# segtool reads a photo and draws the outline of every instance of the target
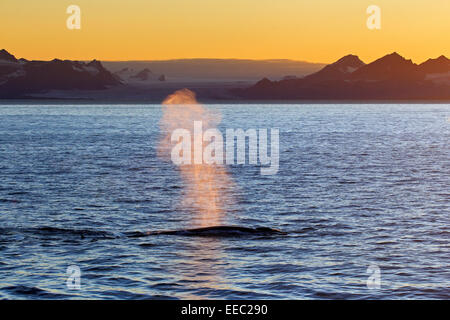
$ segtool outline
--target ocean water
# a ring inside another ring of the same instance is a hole
[[[180,204],[184,189],[177,167],[157,157],[156,150],[160,134],[158,123],[162,113],[160,105],[0,105],[0,298],[13,299],[97,298],[102,299],[391,299],[450,298],[450,104],[268,105],[208,105],[222,114],[221,128],[280,128],[280,168],[276,175],[262,176],[257,165],[226,166],[235,185],[225,190],[237,200],[225,210],[222,225],[278,228],[287,234],[268,236],[243,233],[226,237],[219,234],[207,237],[166,234],[132,237],[133,232],[186,229],[196,224],[196,214]],[[80,289],[67,287],[69,265],[80,269]],[[375,286],[367,286],[367,280],[378,280]]]

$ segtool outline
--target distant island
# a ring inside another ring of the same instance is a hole
[[[0,99],[27,99],[78,100],[92,102],[160,102],[168,94],[175,90],[186,87],[196,92],[199,99],[206,102],[303,101],[450,101],[450,60],[444,56],[428,60],[421,64],[416,64],[394,52],[367,64],[355,55],[347,55],[329,65],[287,60],[192,59],[157,61],[116,61],[102,62],[95,60],[88,62],[56,59],[49,61],[32,61],[17,58],[4,49],[0,53]]]

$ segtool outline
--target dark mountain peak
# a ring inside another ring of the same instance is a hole
[[[148,80],[150,76],[153,73],[147,68],[145,68],[134,75],[130,77],[133,78],[139,79],[143,81]]]
[[[407,60],[396,52],[384,56],[362,67],[352,74],[352,79],[355,80],[374,81],[389,80],[398,80],[413,81],[422,79],[423,77],[420,73],[417,65],[412,62],[412,60]]]
[[[414,65],[414,64],[411,59],[407,59],[402,56],[396,52],[392,52],[394,53],[388,54],[386,55],[381,58],[380,58],[370,64],[407,64]]]
[[[365,64],[362,60],[361,61],[357,55],[350,54],[341,58],[332,64],[335,65],[342,65],[359,67]]]
[[[341,58],[335,62],[330,65],[329,66],[329,67],[333,67],[340,71],[341,72],[346,73],[350,73],[361,67],[365,65],[363,61],[359,59],[359,57],[355,55],[350,54]]]
[[[395,51],[393,53],[389,54],[388,54],[384,57],[391,57],[400,58],[404,59],[400,54]]]
[[[406,60],[403,56],[396,52],[392,52],[392,53],[386,55],[380,58],[379,60],[384,59],[389,59],[393,61],[398,60],[396,61],[401,61]]]
[[[442,55],[437,58],[433,59],[434,58],[431,58],[427,60],[421,64],[419,65],[421,66],[426,64],[435,63],[449,63],[450,61],[450,60],[443,55]]]
[[[341,58],[335,62],[326,66],[322,69],[317,72],[312,74],[305,77],[308,81],[312,81],[316,82],[320,81],[341,80],[348,78],[348,76],[356,70],[365,65],[365,63],[359,59],[359,57],[355,55],[350,54]]]
[[[1,49],[3,50],[0,50],[0,60],[8,61],[12,62],[16,62],[18,61],[15,57],[15,56],[11,54],[7,51],[5,49]]]
[[[86,65],[89,67],[93,67],[99,70],[103,70],[104,68],[100,61],[99,61],[95,59],[93,60]]]
[[[264,77],[264,78],[258,81],[253,87],[257,90],[271,89],[275,83],[276,82],[274,82],[270,80],[266,77]],[[287,80],[285,80],[280,81],[283,82]]]
[[[446,73],[450,71],[450,60],[443,55],[442,55],[437,58],[433,59],[429,59],[421,64],[419,66],[420,71],[424,72],[425,74],[442,73]]]
[[[273,84],[271,83],[273,82],[266,77],[264,77],[264,78],[256,83],[256,85],[262,86],[267,85]]]

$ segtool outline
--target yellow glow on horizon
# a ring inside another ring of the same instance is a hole
[[[86,60],[95,58],[102,60],[159,60],[184,58],[290,59],[329,63],[349,53],[356,54],[365,62],[369,62],[386,54],[395,51],[417,63],[443,54],[450,57],[450,1],[446,0],[340,0],[213,0],[130,0],[126,1],[108,0],[49,0],[33,1],[1,0],[0,5],[0,19],[1,23],[0,46],[19,58],[48,60],[54,58]],[[81,30],[70,30],[66,28],[66,9],[71,3],[81,7]],[[369,30],[366,26],[366,7],[376,3],[381,9],[381,30]]]

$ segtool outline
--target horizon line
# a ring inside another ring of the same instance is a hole
[[[441,54],[434,58],[433,57],[429,57],[419,63],[395,51],[390,52],[383,55],[367,63],[358,55],[353,53],[346,54],[336,59],[331,62],[318,62],[303,60],[299,60],[287,58],[273,58],[263,59],[241,58],[216,58],[206,57],[184,58],[153,59],[107,59],[95,58],[81,59],[61,58],[53,57],[55,58],[43,59],[30,59],[22,57],[18,58],[10,51],[4,48],[0,49],[0,50],[4,50],[9,53],[13,55],[17,60],[24,59],[30,61],[51,61],[55,59],[61,60],[80,61],[91,61],[95,60],[103,62],[164,62],[177,61],[200,60],[209,60],[244,61],[265,62],[269,62],[284,61],[323,65],[331,64],[348,55],[353,55],[357,56],[360,60],[367,64],[368,64],[390,54],[395,53],[399,54],[402,57],[407,60],[411,60],[413,63],[418,64],[424,63],[430,59],[436,59],[442,56],[446,57],[445,54]]]

